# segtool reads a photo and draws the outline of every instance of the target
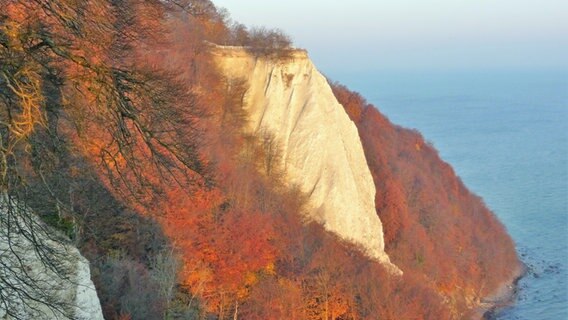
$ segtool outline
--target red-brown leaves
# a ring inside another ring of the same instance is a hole
[[[508,277],[511,271],[518,262],[512,242],[501,225],[480,199],[469,192],[449,166],[440,159],[437,153],[417,132],[400,128],[392,124],[372,106],[355,93],[350,92],[343,86],[334,84],[334,92],[358,127],[369,165],[377,187],[376,204],[378,213],[384,225],[386,248],[393,262],[403,269],[406,274],[422,278],[432,288],[444,295],[454,297],[463,310],[465,301],[472,298],[473,291],[477,295],[487,294]]]

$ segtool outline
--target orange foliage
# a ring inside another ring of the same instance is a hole
[[[479,199],[469,193],[447,164],[442,162],[433,148],[426,143],[418,133],[394,126],[359,95],[334,85],[334,92],[358,127],[377,189],[376,206],[384,226],[386,247],[391,259],[406,272],[402,278],[391,277],[381,265],[366,258],[356,249],[324,231],[322,227],[314,224],[304,225],[302,215],[302,196],[292,191],[286,191],[278,177],[264,175],[262,171],[263,152],[255,146],[254,138],[242,136],[243,115],[240,104],[245,87],[234,86],[229,90],[221,77],[216,74],[201,42],[205,36],[220,37],[223,31],[217,22],[204,23],[192,18],[177,18],[167,23],[175,29],[170,47],[150,48],[142,57],[147,63],[177,72],[179,78],[186,82],[207,115],[196,122],[206,143],[198,151],[210,167],[213,185],[196,179],[189,188],[159,178],[153,170],[146,170],[147,179],[163,186],[160,195],[147,198],[143,205],[124,200],[145,215],[157,215],[164,231],[178,250],[184,263],[179,280],[200,302],[205,311],[222,319],[236,314],[247,319],[412,319],[448,319],[460,317],[469,307],[466,296],[488,294],[510,271],[507,266],[517,261],[511,242],[500,225]],[[164,62],[159,56],[166,54],[172,58]],[[252,155],[243,155],[243,149],[252,149]],[[201,35],[189,30],[202,30]]]
[[[386,249],[394,263],[403,269],[406,274],[419,275],[441,293],[458,301],[460,311],[472,306],[465,305],[467,299],[478,299],[490,293],[503,281],[509,279],[518,262],[513,243],[503,227],[477,196],[471,194],[456,175],[450,166],[442,161],[433,147],[426,143],[419,133],[394,125],[375,108],[358,95],[335,83],[332,89],[358,127],[367,159],[377,187],[376,202],[377,211],[384,225]]]
[[[69,90],[63,112],[84,121],[58,123],[61,131],[70,140],[76,151],[95,167],[105,185],[123,205],[141,215],[157,220],[184,262],[178,280],[200,304],[201,312],[222,318],[239,317],[249,319],[457,319],[470,307],[466,298],[478,298],[488,293],[510,274],[510,269],[517,261],[512,242],[501,225],[479,199],[468,191],[453,171],[424,140],[418,133],[395,126],[359,95],[339,85],[333,85],[334,93],[358,128],[377,190],[375,204],[384,226],[386,249],[394,263],[404,270],[404,277],[394,277],[380,264],[367,258],[357,249],[325,231],[322,226],[304,221],[304,196],[286,186],[279,170],[268,172],[264,168],[266,153],[259,138],[243,135],[242,128],[246,119],[241,105],[246,86],[241,83],[228,83],[215,71],[204,41],[221,41],[230,37],[225,15],[211,10],[198,17],[176,12],[161,16],[163,1],[132,1],[133,21],[121,35],[129,39],[118,39],[105,28],[116,23],[111,7],[99,1],[86,2],[79,11],[98,22],[83,32],[88,36],[74,39],[73,53],[79,61],[62,62],[62,68],[71,81],[64,90]],[[183,97],[166,105],[172,109],[154,110],[152,105],[131,91],[126,100],[137,102],[140,123],[126,122],[121,129],[131,133],[126,144],[116,143],[116,129],[107,125],[114,113],[100,114],[96,106],[110,102],[98,95],[112,79],[81,66],[83,59],[98,70],[114,66],[138,65],[147,73],[167,73],[169,81],[182,84]],[[164,142],[179,149],[194,151],[200,166],[196,172],[178,165],[181,159],[167,153],[167,145],[144,144],[144,139],[153,139],[139,128],[140,124],[154,126]],[[5,9],[16,25],[35,22],[57,26],[52,17],[32,6],[30,10],[9,6]],[[114,45],[134,46],[123,56],[113,56],[105,48]],[[181,122],[165,122],[160,115],[175,114]],[[69,32],[60,28],[53,28],[65,38]],[[168,135],[175,130],[181,130],[182,135]],[[78,14],[75,10],[63,11],[67,14]]]
[[[169,191],[163,203],[164,215],[159,219],[166,233],[180,251],[185,262],[181,279],[183,284],[194,290],[196,294],[208,297],[208,304],[211,311],[216,310],[226,294],[240,299],[247,296],[248,288],[256,282],[255,276],[259,272],[267,272],[274,265],[275,249],[272,243],[274,232],[267,215],[259,212],[244,212],[227,207],[219,190],[197,190],[190,198],[183,192]]]

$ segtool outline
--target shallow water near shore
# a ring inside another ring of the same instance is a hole
[[[417,129],[438,149],[443,159],[451,164],[470,190],[481,196],[504,224],[515,241],[519,255],[527,267],[527,274],[518,283],[518,291],[514,303],[493,315],[492,319],[568,319],[568,71],[530,71],[510,70],[506,71],[444,72],[376,72],[364,74],[348,73],[327,74],[334,80],[338,80],[364,95],[396,124]]]

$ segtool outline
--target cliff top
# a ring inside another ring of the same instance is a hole
[[[220,45],[209,42],[206,43],[210,48],[213,54],[226,57],[250,57],[251,55],[271,57],[282,58],[305,59],[309,59],[307,50],[298,48],[262,48],[246,46],[232,46]]]

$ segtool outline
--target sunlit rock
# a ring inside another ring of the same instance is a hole
[[[384,250],[383,229],[375,208],[375,186],[364,153],[357,129],[335,97],[326,79],[315,67],[304,50],[291,50],[281,57],[253,55],[243,48],[214,46],[212,50],[223,74],[230,80],[244,80],[248,87],[244,99],[244,106],[249,118],[248,129],[259,135],[268,134],[274,138],[281,152],[281,160],[289,183],[298,187],[309,197],[308,204],[312,207],[307,210],[310,218],[320,223],[328,230],[353,243],[360,245],[367,255],[384,263],[394,272],[399,273],[399,269],[391,264]]]

